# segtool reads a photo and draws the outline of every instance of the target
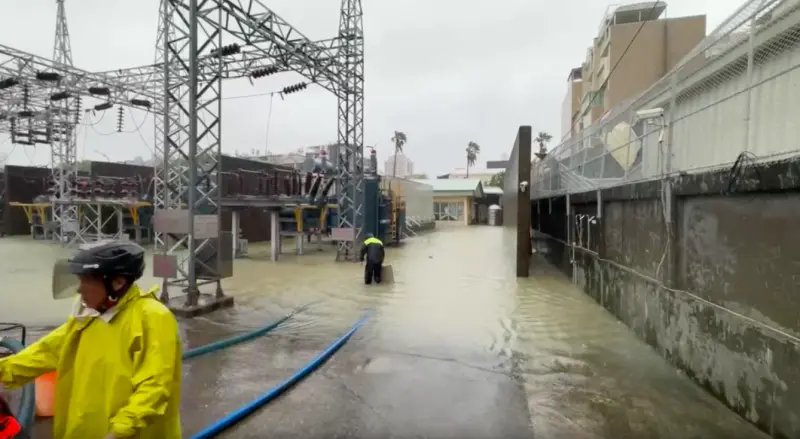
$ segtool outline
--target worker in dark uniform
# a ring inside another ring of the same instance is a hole
[[[363,263],[366,256],[365,275],[365,284],[371,284],[373,280],[377,283],[382,283],[382,266],[385,254],[383,243],[372,234],[368,232],[367,238],[363,243],[360,254],[360,259]]]

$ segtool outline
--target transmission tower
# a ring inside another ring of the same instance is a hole
[[[338,167],[339,237],[346,237],[339,244],[336,258],[356,260],[354,243],[361,238],[363,211],[363,17],[360,0],[343,0],[341,11],[339,35],[329,41],[313,42],[257,0],[218,0],[201,4],[197,0],[162,0],[160,39],[157,61],[162,67],[161,79],[164,88],[163,115],[156,124],[165,167],[160,173],[156,204],[161,210],[162,223],[182,224],[173,228],[162,228],[159,237],[160,246],[169,254],[179,259],[178,277],[168,284],[178,285],[187,292],[187,306],[195,306],[200,297],[199,288],[204,284],[216,283],[218,297],[222,296],[218,266],[220,241],[219,161],[222,124],[220,117],[220,95],[222,78],[232,74],[231,66],[250,71],[244,74],[255,79],[282,71],[292,70],[335,94],[338,100]],[[232,44],[223,44],[223,36],[237,40]],[[247,58],[251,62],[243,63],[235,58]]]
[[[340,15],[339,36],[339,59],[341,80],[338,91],[338,140],[339,144],[337,166],[337,198],[339,204],[338,225],[341,231],[348,230],[353,239],[337,241],[337,259],[346,259],[357,260],[356,244],[363,238],[363,207],[364,203],[363,182],[363,154],[364,58],[363,15],[361,0],[342,0]]]
[[[51,190],[56,199],[53,205],[53,220],[58,226],[55,231],[56,238],[63,243],[69,241],[70,235],[79,236],[78,208],[76,204],[59,203],[59,200],[65,200],[71,196],[72,188],[77,176],[77,164],[76,149],[77,139],[76,126],[79,109],[76,108],[76,100],[68,94],[64,94],[62,99],[55,100],[51,98],[52,106],[49,124],[51,132],[51,161],[52,183]],[[73,59],[65,9],[64,0],[56,0],[57,4],[56,28],[54,41],[53,58],[54,67],[60,65],[73,66]],[[58,82],[52,92],[57,93]]]
[[[220,281],[226,275],[221,268],[221,238],[219,180],[222,126],[220,118],[222,80],[247,77],[253,80],[290,70],[299,73],[307,81],[287,89],[300,90],[313,83],[335,94],[338,104],[337,190],[339,207],[337,259],[357,260],[355,244],[363,235],[363,111],[364,49],[361,0],[342,0],[339,33],[333,38],[313,42],[258,0],[161,0],[154,64],[93,74],[73,67],[63,0],[57,0],[58,16],[54,60],[47,60],[0,44],[0,131],[12,133],[12,142],[31,145],[35,143],[52,144],[56,198],[69,199],[71,181],[76,177],[75,130],[80,96],[98,97],[106,101],[94,107],[98,112],[120,104],[153,112],[155,117],[157,159],[163,163],[157,173],[154,193],[156,242],[164,261],[174,260],[178,271],[164,287],[177,285],[187,292],[187,307],[198,305],[200,285],[216,284],[218,298],[223,297]],[[76,217],[77,208],[55,202],[60,238],[65,239]]]

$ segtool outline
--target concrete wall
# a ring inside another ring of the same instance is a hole
[[[32,203],[35,197],[47,193],[49,179],[52,171],[48,168],[6,165],[3,172],[5,192],[3,215],[3,235],[26,235],[30,233],[30,225],[22,208],[9,206],[9,202]]]
[[[800,206],[800,161],[775,163],[747,169],[743,177],[732,179],[729,171],[679,177],[670,188],[669,183],[654,181],[554,199],[534,201],[535,227],[547,236],[549,258],[597,301],[672,362],[734,410],[777,438],[800,438],[800,308],[798,281],[800,270]],[[591,216],[597,217],[594,225],[587,225]]]

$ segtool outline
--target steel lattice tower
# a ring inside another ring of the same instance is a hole
[[[77,175],[75,151],[78,106],[82,96],[100,98],[106,101],[94,108],[101,112],[118,105],[142,109],[154,114],[156,159],[161,162],[155,179],[153,199],[156,210],[156,244],[167,261],[176,261],[177,275],[163,286],[177,285],[189,293],[187,305],[194,306],[199,300],[199,288],[204,284],[216,284],[217,296],[221,297],[221,237],[219,180],[222,127],[221,114],[221,81],[246,77],[253,79],[291,70],[306,78],[300,89],[312,83],[336,95],[338,106],[337,190],[339,207],[337,259],[358,259],[353,244],[362,237],[363,215],[363,152],[364,58],[363,15],[360,0],[342,0],[339,32],[335,37],[315,42],[309,39],[258,0],[161,0],[154,65],[92,73],[73,67],[63,0],[57,0],[58,14],[54,59],[48,60],[0,44],[0,131],[12,133],[12,141],[28,145],[43,143],[52,145],[56,197],[70,200],[71,204],[54,201],[55,221],[60,222],[59,238],[66,239],[77,217],[77,206],[88,201],[75,198],[71,185]]]
[[[339,241],[337,251],[337,259],[348,259],[357,260],[357,244],[363,237],[363,207],[364,203],[363,180],[363,131],[364,83],[364,51],[363,16],[361,0],[342,0],[338,38],[340,42],[339,51],[339,59],[341,80],[338,91],[338,126],[337,197],[339,205],[338,227],[342,229],[352,229],[352,241]]]
[[[52,208],[53,220],[58,226],[55,231],[57,240],[64,242],[69,240],[70,235],[79,237],[78,208],[76,204],[61,204],[56,201],[65,199],[70,196],[77,174],[77,159],[76,148],[77,142],[76,123],[77,103],[74,98],[70,97],[53,103],[51,108],[49,125],[52,133],[51,154],[51,165],[53,185],[53,193],[57,199]],[[73,66],[73,62],[70,39],[65,9],[64,0],[57,0],[57,14],[53,56],[54,67],[60,65]]]

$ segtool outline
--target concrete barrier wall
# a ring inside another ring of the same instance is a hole
[[[773,163],[745,170],[741,178],[732,182],[729,171],[679,177],[666,196],[666,182],[655,181],[534,202],[535,228],[547,236],[548,257],[591,296],[668,359],[738,413],[777,438],[800,438],[800,308],[797,279],[800,275],[800,212],[800,161]]]
[[[220,168],[223,173],[221,180],[221,194],[226,195],[272,195],[280,193],[291,195],[299,195],[302,191],[300,175],[293,170],[268,163],[223,155],[220,159]],[[9,235],[26,235],[30,230],[24,211],[20,208],[9,208],[8,202],[31,203],[36,196],[47,193],[48,182],[51,172],[49,168],[14,166],[5,166],[1,177],[6,190],[5,196],[1,201],[3,205],[2,233]],[[89,172],[80,174],[89,177],[140,177],[143,185],[142,192],[152,191],[151,183],[154,173],[153,167],[108,162],[91,161],[89,165]],[[240,215],[240,225],[244,238],[254,242],[270,240],[269,213],[263,209],[250,208],[242,211]],[[223,230],[230,230],[230,210],[222,209]],[[109,223],[104,230],[110,233],[117,225]]]
[[[531,219],[529,178],[531,167],[531,155],[532,129],[528,126],[520,126],[517,132],[515,141],[507,163],[504,181],[504,193],[502,198],[503,216],[503,226],[511,230],[515,237],[516,271],[518,277],[525,277],[529,275],[531,249],[531,235],[530,231]],[[522,186],[523,181],[526,186]]]
[[[3,222],[4,234],[9,235],[26,235],[30,233],[30,227],[26,216],[22,208],[9,206],[9,202],[32,203],[35,197],[47,193],[48,183],[51,173],[49,168],[18,166],[6,165],[3,174],[6,192],[3,212],[4,218]]]

